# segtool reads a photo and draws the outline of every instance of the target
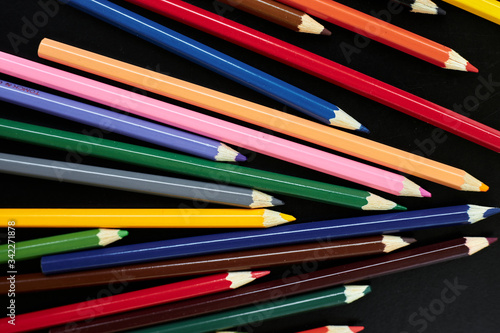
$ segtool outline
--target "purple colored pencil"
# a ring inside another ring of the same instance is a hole
[[[5,81],[0,80],[0,99],[11,103],[56,116],[92,126],[110,132],[116,133],[207,159],[218,161],[246,161],[245,157],[226,145],[218,141],[198,135],[140,119],[62,97]]]

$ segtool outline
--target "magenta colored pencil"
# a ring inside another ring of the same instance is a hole
[[[429,193],[403,176],[329,153],[241,126],[132,92],[44,65],[2,52],[0,52],[0,71],[10,75],[100,103],[105,105],[171,125],[189,131],[277,158],[367,186],[396,195],[415,196],[415,197],[430,196]]]

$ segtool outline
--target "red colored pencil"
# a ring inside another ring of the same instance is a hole
[[[20,332],[45,328],[74,321],[83,320],[157,305],[214,293],[237,288],[269,273],[269,271],[258,271],[254,272],[245,272],[223,273],[154,287],[88,301],[17,315],[15,319],[15,325],[10,324],[11,317],[1,318],[0,323],[0,332]]]
[[[128,1],[221,38],[288,65],[369,98],[419,119],[500,153],[500,131],[494,129],[476,121],[395,87],[353,70],[315,54],[207,11],[179,0],[126,0]]]

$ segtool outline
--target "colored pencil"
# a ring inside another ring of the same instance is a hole
[[[433,1],[427,0],[391,0],[395,2],[411,8],[410,12],[427,14],[440,15],[446,15],[446,11],[437,6]]]
[[[369,286],[344,286],[323,290],[279,300],[252,305],[223,312],[163,325],[140,329],[132,332],[141,333],[150,333],[155,332],[160,333],[191,333],[195,332],[200,333],[210,332],[216,330],[234,327],[244,327],[244,325],[257,321],[261,322],[267,320],[300,313],[332,306],[351,303],[367,294],[371,291]]]
[[[495,23],[500,25],[500,5],[499,1],[493,0],[442,0],[462,9]]]
[[[430,195],[429,193],[403,176],[354,161],[319,150],[270,135],[167,103],[139,94],[102,83],[5,53],[0,52],[0,70],[7,74],[22,78],[84,98],[171,125],[274,157],[315,170],[340,177],[398,195],[403,195],[421,197]]]
[[[369,192],[266,171],[234,165],[229,165],[197,158],[149,148],[103,139],[96,142],[95,138],[80,134],[23,123],[0,118],[0,137],[63,150],[76,152],[85,151],[89,155],[171,172],[207,179],[222,184],[230,184],[322,202],[352,208],[366,210],[406,210],[406,208]],[[279,205],[279,201],[274,198],[274,205]]]
[[[292,115],[243,100],[177,79],[64,44],[48,39],[43,39],[38,50],[40,56],[66,65],[143,89],[217,112],[304,140],[391,168],[462,190],[480,191],[482,183],[463,170],[428,159],[424,157],[397,149],[348,133],[306,120]]]
[[[155,175],[72,163],[0,153],[0,172],[30,177],[87,185],[168,197],[196,200],[240,207],[253,208],[269,207],[282,202],[268,195],[255,190],[230,186]]]
[[[338,107],[305,91],[300,89],[216,50],[165,27],[135,13],[106,0],[70,0],[65,3],[71,6],[93,16],[178,55],[186,58],[202,66],[258,92],[306,114],[324,123],[364,132],[369,132],[366,128]]]
[[[297,332],[300,333],[356,333],[364,330],[364,327],[358,326],[336,326],[328,325],[330,326],[326,326],[318,328]]]
[[[500,153],[500,131],[492,128],[431,102],[351,69],[308,51],[232,21],[179,0],[126,0],[181,22],[268,57],[347,89],[436,126]]]
[[[236,1],[230,0],[218,0],[218,1],[259,17],[297,32],[326,35],[331,35],[331,32],[322,25],[305,13],[296,9],[273,0],[240,0]]]
[[[315,271],[300,275],[291,275],[291,271],[282,278],[245,287],[234,292],[202,297],[195,300],[182,301],[175,304],[156,307],[153,311],[140,310],[96,320],[90,323],[77,323],[67,330],[63,327],[54,328],[50,333],[71,332],[97,332],[101,333],[114,332],[120,329],[131,329],[204,315],[209,313],[227,310],[232,308],[279,298],[284,298],[297,294],[347,283],[369,279],[460,258],[468,257],[495,242],[495,238],[471,237],[466,237],[401,251],[373,258]]]
[[[157,124],[76,101],[5,81],[0,80],[0,99],[11,103],[95,127],[105,132],[113,132],[158,145],[215,161],[246,161],[245,157],[223,143],[194,134]]]
[[[6,244],[0,245],[0,263],[6,263],[11,259],[18,261],[26,260],[40,257],[44,255],[80,250],[105,246],[119,240],[128,235],[127,230],[99,229],[90,230],[60,235],[35,239],[26,241],[21,241],[11,244]]]
[[[374,17],[331,0],[278,0],[281,2],[296,8],[317,17],[389,46],[443,68],[462,71],[475,72],[479,71],[472,65],[455,51],[448,47]]]
[[[325,241],[285,246],[216,254],[170,260],[95,270],[52,275],[48,276],[41,273],[21,274],[16,275],[16,293],[22,293],[46,290],[63,289],[89,286],[104,285],[116,279],[125,282],[140,281],[194,275],[210,274],[229,271],[246,270],[296,264],[304,262],[319,261],[366,256],[378,254],[388,253],[413,243],[414,239],[382,235],[361,238],[332,241]],[[10,282],[3,278],[0,282],[0,293],[8,293]]]
[[[45,208],[39,209],[8,208],[0,210],[0,218],[7,220],[15,220],[18,228],[26,227],[33,228],[86,228],[98,226],[108,228],[126,227],[131,228],[266,228],[296,220],[293,216],[265,209],[192,209],[188,208],[170,209],[132,209],[128,208],[110,209],[94,209],[90,208],[74,209],[55,209]]]
[[[101,298],[97,301],[93,300],[76,303],[23,314],[16,315],[16,325],[10,325],[7,318],[0,319],[0,331],[5,332],[20,332],[37,329],[41,329],[69,322],[94,318],[157,305],[224,291],[235,289],[269,273],[267,270],[260,272],[232,272],[203,277],[120,294]]]
[[[471,224],[495,214],[500,213],[500,208],[494,208],[471,205],[454,206],[403,212],[305,223],[286,225],[264,230],[254,230],[197,236],[135,244],[103,249],[82,251],[76,253],[62,254],[43,257],[41,261],[42,272],[49,274],[108,267],[151,261],[171,259],[213,253],[282,245],[296,244],[327,239],[338,239],[391,232],[396,230],[401,232],[426,228],[452,226]]]

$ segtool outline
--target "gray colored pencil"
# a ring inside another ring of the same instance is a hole
[[[0,153],[0,172],[33,177],[87,185],[149,194],[162,196],[204,201],[240,207],[253,208],[261,208],[282,205],[281,201],[269,195],[256,190],[244,188],[197,181],[127,171],[79,164],[8,154]]]

